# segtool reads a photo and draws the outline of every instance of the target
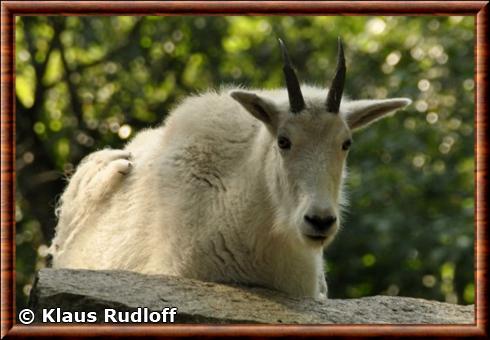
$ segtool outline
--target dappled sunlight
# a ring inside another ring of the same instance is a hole
[[[350,204],[340,235],[327,252],[326,263],[330,294],[332,298],[357,297],[378,294],[411,296],[463,304],[474,303],[473,263],[474,173],[474,96],[473,61],[474,17],[331,16],[293,17],[266,16],[194,17],[33,17],[16,17],[16,56],[17,142],[16,245],[17,305],[23,306],[30,290],[34,271],[45,266],[48,246],[56,220],[54,214],[55,203],[66,183],[65,176],[71,174],[84,156],[103,147],[121,148],[141,129],[159,125],[168,113],[186,96],[229,84],[266,88],[283,87],[282,62],[277,43],[278,36],[285,40],[301,82],[325,85],[332,75],[336,59],[336,40],[340,35],[344,41],[347,64],[346,94],[353,99],[370,98],[409,97],[414,103],[393,117],[355,135],[348,162],[350,175],[346,182]]]

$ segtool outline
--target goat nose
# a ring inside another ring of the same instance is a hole
[[[307,223],[308,223],[315,228],[314,229],[320,232],[325,232],[335,223],[337,219],[335,216],[331,216],[321,217],[315,215],[311,216],[305,215],[304,218]]]

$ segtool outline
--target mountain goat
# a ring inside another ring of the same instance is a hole
[[[285,89],[269,90],[224,89],[187,98],[170,114],[162,126],[142,131],[122,150],[100,150],[86,157],[78,167],[61,198],[57,211],[59,219],[52,245],[53,266],[60,268],[117,269],[152,274],[167,274],[209,281],[249,284],[278,290],[294,296],[325,298],[328,292],[324,274],[323,250],[333,239],[340,225],[340,210],[343,203],[342,190],[347,153],[352,141],[351,133],[409,104],[411,100],[404,98],[350,101],[342,98],[346,68],[342,44],[339,38],[337,66],[330,90],[299,84],[284,44],[279,40],[284,60]]]

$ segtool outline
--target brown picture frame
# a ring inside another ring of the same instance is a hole
[[[488,337],[487,285],[488,273],[488,240],[486,195],[488,182],[487,110],[488,46],[488,1],[312,1],[308,2],[294,1],[171,1],[160,2],[154,1],[2,1],[1,6],[1,337],[58,336],[80,337],[85,336],[232,336],[364,336],[469,336]],[[15,211],[15,94],[14,90],[15,74],[15,16],[40,15],[195,15],[211,15],[462,15],[475,16],[476,24],[475,65],[475,166],[475,286],[476,291],[475,324],[469,325],[181,325],[176,324],[163,326],[139,325],[124,326],[110,325],[71,326],[65,325],[36,325],[26,326],[15,323]]]

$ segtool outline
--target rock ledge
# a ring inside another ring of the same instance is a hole
[[[61,311],[91,311],[97,313],[97,322],[102,322],[104,310],[110,308],[120,311],[135,311],[139,307],[147,307],[151,311],[161,311],[166,307],[177,307],[176,323],[272,323],[295,324],[386,324],[474,324],[474,306],[462,306],[420,299],[400,297],[378,296],[356,299],[332,299],[322,302],[311,299],[290,298],[283,294],[265,289],[226,285],[168,276],[151,276],[121,271],[100,271],[57,269],[42,269],[38,274],[31,294],[30,307],[35,313],[37,322],[42,319],[42,309],[60,308]]]

